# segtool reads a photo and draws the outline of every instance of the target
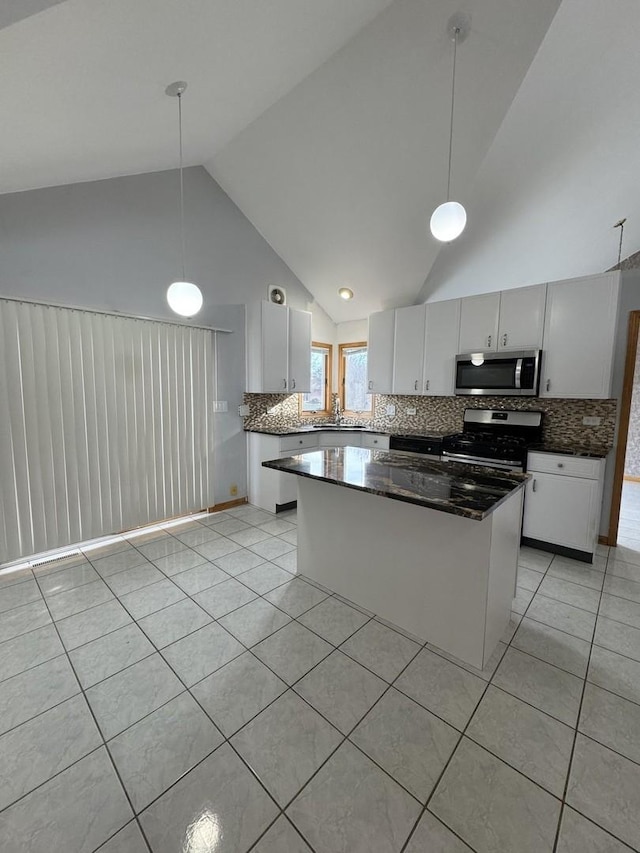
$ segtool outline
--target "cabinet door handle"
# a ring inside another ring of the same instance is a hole
[[[537,483],[536,479],[533,479],[532,484],[532,492],[536,492],[536,489]]]
[[[505,348],[507,344],[508,337],[507,333],[504,333],[503,336],[502,340],[502,344]]]
[[[492,336],[490,334],[487,338],[487,346],[490,347],[491,347]]]
[[[547,378],[546,383],[546,390],[547,392],[550,391],[551,384],[551,380]]]
[[[295,389],[296,385],[295,379],[292,379],[291,382],[291,388],[294,389]]]
[[[286,389],[287,387],[287,382],[286,377],[283,381],[283,388]]]
[[[564,468],[564,463],[557,463],[557,467],[560,468]]]
[[[414,385],[414,390],[418,391],[418,380],[415,380]]]
[[[430,380],[427,380],[425,384],[425,390],[427,390],[428,392],[430,385]]]
[[[368,386],[369,390],[373,390],[373,380],[370,380],[368,384]]]

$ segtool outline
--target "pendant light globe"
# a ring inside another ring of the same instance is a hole
[[[430,231],[434,238],[442,242],[450,242],[456,239],[464,231],[467,220],[467,215],[464,206],[458,202],[450,200],[451,174],[455,104],[455,89],[457,48],[460,43],[466,39],[470,31],[470,18],[463,13],[455,13],[449,20],[447,26],[447,32],[453,44],[453,61],[451,95],[451,105],[449,129],[449,140],[447,186],[447,200],[435,209],[430,220]]]
[[[186,318],[191,318],[199,312],[203,304],[203,296],[199,287],[191,282],[182,280],[173,282],[167,290],[167,301],[171,309],[177,314]],[[182,97],[188,85],[185,81],[177,81],[166,87],[165,94],[178,99],[179,153],[179,198],[181,261],[182,276],[185,277],[185,239],[184,216],[183,144],[182,133]]]
[[[430,229],[433,236],[438,240],[442,242],[450,242],[456,239],[464,231],[467,220],[467,215],[464,206],[458,202],[452,201],[448,201],[438,206],[434,211],[430,220]]]
[[[203,303],[203,296],[199,287],[194,283],[182,281],[176,281],[171,284],[167,290],[167,301],[171,309],[177,314],[186,318],[190,318],[196,315],[202,307]]]

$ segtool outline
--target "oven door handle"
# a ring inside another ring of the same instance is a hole
[[[466,464],[477,465],[483,467],[491,467],[498,469],[516,471],[523,471],[523,466],[520,462],[505,460],[488,460],[463,454],[450,453],[445,450],[442,455],[442,460]]]
[[[515,372],[514,379],[514,384],[516,389],[521,389],[521,377],[523,361],[523,358],[518,358],[516,362]]]

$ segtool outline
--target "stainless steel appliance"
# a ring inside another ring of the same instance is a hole
[[[390,436],[389,445],[389,450],[396,450],[430,456],[440,459],[442,452],[444,439],[451,436],[451,433],[439,432],[435,432],[430,434],[399,434]]]
[[[443,441],[442,459],[457,462],[523,472],[526,468],[527,451],[530,446],[541,442],[543,412],[481,409],[466,409],[464,413],[463,432],[453,436],[446,437]]]
[[[522,351],[463,354],[456,356],[455,375],[455,395],[530,396],[538,396],[540,377],[541,355],[540,350],[522,350]]]

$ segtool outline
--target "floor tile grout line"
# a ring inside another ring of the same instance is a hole
[[[68,662],[78,683],[82,696],[96,727],[99,736],[102,740],[102,745],[104,746],[115,775],[125,796],[135,818],[137,819],[133,805],[125,786],[108,747],[101,728],[95,715],[79,677],[77,672],[69,655],[65,650]],[[138,822],[138,827],[148,848],[151,853],[151,847],[139,821]],[[64,649],[64,645],[58,629],[54,621],[54,626],[60,642]]]
[[[477,712],[479,707],[490,687],[502,661],[510,648],[522,621],[524,619],[533,599],[533,596],[522,614],[518,614],[520,618],[518,626],[506,646],[500,662],[493,671],[472,711],[466,724],[453,750],[434,785],[429,797],[422,810],[407,840],[401,849],[401,853],[405,851],[424,813],[429,810],[429,806],[439,786],[442,779],[465,737],[468,729]],[[444,825],[458,837],[460,837],[452,828],[432,812],[431,813]],[[530,779],[520,771],[513,769],[526,779]],[[545,577],[553,560],[553,557],[544,575]],[[470,843],[461,838],[465,844],[471,847]],[[496,756],[497,760],[503,761],[504,760]]]
[[[268,590],[264,592],[266,593],[256,593],[255,590],[252,590],[252,592],[258,596],[256,597],[263,598],[269,593],[273,590]],[[520,619],[520,623],[519,624],[522,622],[522,618],[524,618],[528,609],[529,605],[527,605],[527,607],[522,615]],[[383,695],[387,695],[386,694],[390,688],[390,684],[385,690],[381,697],[378,697],[381,699]],[[314,605],[306,611],[303,612],[307,612],[317,606],[319,605]],[[506,654],[506,650],[511,644],[511,640],[506,646],[505,652]],[[289,687],[288,685],[288,689],[292,689],[294,685],[290,685]],[[290,579],[293,579],[297,576],[294,574],[292,574],[292,578]],[[298,614],[298,617],[294,617],[292,618],[297,619],[300,615],[304,615],[302,614]],[[286,581],[282,583],[288,583],[291,581],[289,580]],[[486,690],[487,689],[485,686],[485,690],[483,692],[483,697]],[[370,621],[374,617],[370,617],[368,621]],[[137,623],[139,621],[136,619],[133,620]],[[426,647],[426,644],[425,644],[421,647],[424,648]],[[396,781],[396,784],[400,784],[401,783],[397,783],[397,780],[394,779],[394,781]],[[370,708],[368,712],[367,710],[367,715],[370,711],[371,710]],[[357,633],[357,630],[361,630],[359,629],[358,629],[353,633]],[[415,653],[418,654],[420,650],[419,650]],[[215,621],[219,621],[214,617]],[[361,662],[356,662],[360,665],[363,665],[359,663]],[[186,597],[192,597],[188,595],[187,595]],[[187,688],[189,691],[190,693],[190,688]],[[288,616],[290,616],[290,614],[286,614]],[[302,679],[305,676],[301,676]],[[317,713],[317,711],[314,707],[314,709]],[[381,769],[385,772],[383,768],[381,768]],[[356,726],[360,724],[358,723],[357,723]],[[332,647],[335,649],[337,647]],[[488,685],[489,681],[488,683],[487,681],[487,687]],[[584,689],[584,684],[583,686],[583,691]],[[569,605],[572,606],[576,606],[574,605]],[[454,663],[452,660],[451,663]],[[490,677],[493,678],[493,675]],[[602,592],[601,590],[601,594],[602,596]],[[266,600],[268,601],[268,599],[264,599]],[[268,602],[270,603],[272,604],[272,602]],[[272,606],[276,606],[278,605],[274,605]],[[284,612],[286,613],[286,611],[282,611]],[[624,624],[626,623],[622,623],[620,624]],[[555,626],[551,626],[549,627],[553,627]],[[331,645],[333,646],[333,644],[329,644]],[[305,673],[305,675],[307,674],[309,673]],[[205,678],[207,677],[209,676],[205,676]],[[298,682],[294,682],[294,684],[296,683]],[[376,704],[378,703],[374,703],[374,705]],[[356,745],[354,744],[354,746],[358,746]],[[317,603],[320,604],[321,602]],[[325,660],[326,658],[322,659]],[[389,777],[392,778],[393,780],[393,777]],[[367,623],[364,624],[368,624],[368,622]],[[251,650],[249,649],[248,649],[249,651]],[[525,654],[527,653],[525,652],[524,652]],[[365,717],[366,715],[366,714],[364,715]],[[95,605],[98,606],[100,605]],[[165,608],[160,608],[163,609]],[[210,615],[212,614],[207,614]],[[145,617],[140,617],[143,618]],[[360,626],[363,627],[365,626]],[[562,629],[557,629],[560,630]],[[572,636],[574,635],[569,635]],[[321,638],[324,639],[326,638]],[[496,669],[497,671],[497,666]],[[495,670],[494,673],[495,675]],[[584,683],[584,678],[583,681]],[[300,694],[295,694],[298,695]],[[273,700],[276,701],[278,700]],[[314,706],[309,706],[312,707]],[[456,748],[457,750],[457,745]],[[269,562],[268,560],[267,562]],[[156,612],[158,612],[157,610]],[[588,610],[587,612],[589,612]],[[222,618],[221,616],[220,618]],[[289,624],[288,622],[287,624]],[[542,624],[544,624],[543,622]],[[392,628],[391,630],[393,630]],[[399,631],[398,633],[400,633]],[[346,642],[345,640],[344,642]],[[319,663],[321,663],[320,661]],[[377,701],[379,701],[378,699]],[[413,701],[415,701],[414,699]],[[431,713],[433,713],[432,711]],[[501,758],[500,760],[502,760]],[[387,775],[389,775],[388,773]],[[535,593],[534,594],[535,596]],[[515,634],[514,635],[515,637]],[[512,638],[513,640],[513,637]],[[366,667],[365,668],[366,670]],[[454,751],[455,753],[455,750]]]
[[[602,598],[603,590],[601,590],[599,596],[598,603],[591,641],[589,648],[586,671],[584,676],[574,729],[573,740],[570,753],[565,783],[561,799],[561,805],[557,823],[555,838],[552,851],[556,853],[558,847],[566,801],[573,765],[577,740],[578,736],[583,703],[587,685],[589,672],[595,637],[597,629],[598,617]]]

